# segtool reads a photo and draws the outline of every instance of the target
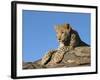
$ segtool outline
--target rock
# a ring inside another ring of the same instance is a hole
[[[50,53],[54,53],[52,54],[52,58],[51,55],[51,54],[48,56],[47,55],[46,53],[47,59],[46,57],[43,61],[43,58],[37,61],[28,63],[28,62],[25,63],[24,61],[23,65],[23,69],[32,69],[47,68],[53,68],[64,67],[68,67],[83,66],[89,66],[91,63],[91,50],[90,49],[92,48],[88,47],[77,47],[73,50],[68,51],[66,48],[65,48],[58,52],[56,51]],[[40,62],[44,61],[44,63],[43,64]],[[47,62],[48,63],[45,63],[45,59]]]
[[[90,51],[91,51],[89,47],[79,47],[75,48],[75,55],[78,56],[90,56]]]
[[[23,69],[31,69],[36,68],[32,66],[32,62],[27,62],[25,63],[24,61],[23,65]]]

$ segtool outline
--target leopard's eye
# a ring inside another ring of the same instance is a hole
[[[60,32],[63,33],[65,32]]]

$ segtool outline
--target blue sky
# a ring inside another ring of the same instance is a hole
[[[23,21],[22,26],[23,26],[22,33],[23,37],[22,38],[22,45],[23,61],[26,62],[35,61],[41,58],[48,50],[55,49],[57,48],[58,44],[56,37],[56,33],[54,29],[54,26],[58,24],[62,24],[67,23],[72,24],[70,25],[74,28],[73,29],[77,30],[82,40],[87,43],[90,44],[90,25],[91,27],[90,22],[91,18],[89,13],[77,13],[61,12],[53,12],[39,11],[27,10],[23,10],[22,17]]]

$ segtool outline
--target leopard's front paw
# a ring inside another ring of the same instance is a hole
[[[50,60],[54,52],[55,54],[56,50],[51,50],[46,54],[44,55],[41,61],[41,65],[43,65],[47,64]]]

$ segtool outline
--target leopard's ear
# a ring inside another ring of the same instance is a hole
[[[54,27],[55,31],[57,28],[56,24]]]
[[[71,28],[70,24],[65,24],[66,29],[70,31],[71,31],[72,28]]]
[[[54,27],[55,31],[57,28],[56,24]]]
[[[54,28],[57,33],[58,27],[58,25],[55,25]]]

